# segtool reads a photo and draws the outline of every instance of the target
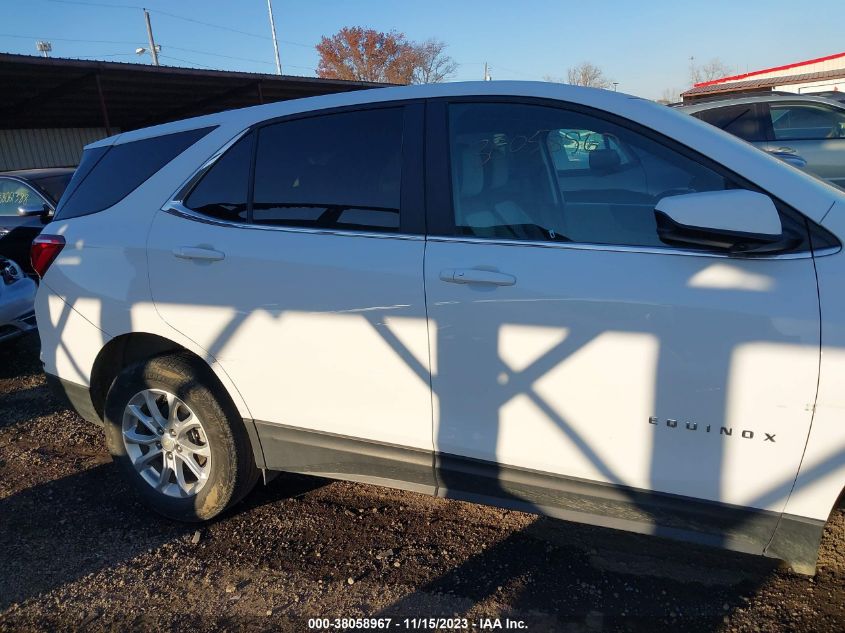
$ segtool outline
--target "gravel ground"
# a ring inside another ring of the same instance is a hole
[[[119,478],[104,447],[100,430],[87,424],[50,396],[40,369],[36,336],[0,348],[0,631],[37,630],[307,631],[309,618],[462,616],[479,625],[484,617],[523,620],[528,631],[845,631],[845,509],[836,510],[825,534],[817,577],[810,579],[779,569],[775,561],[558,521],[525,514],[364,485],[285,475],[258,489],[230,513],[200,528],[168,522],[146,512]]]

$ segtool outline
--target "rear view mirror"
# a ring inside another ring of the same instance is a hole
[[[740,253],[753,253],[772,252],[788,248],[795,240],[790,237],[784,237],[780,216],[773,202],[768,196],[752,191],[736,189],[731,190],[695,193],[665,197],[658,202],[655,209],[659,237],[664,243],[675,246],[694,246]]]

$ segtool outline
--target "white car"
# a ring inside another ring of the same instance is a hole
[[[90,145],[53,219],[33,245],[33,264],[43,278],[36,300],[45,371],[85,418],[104,422],[109,450],[151,508],[177,520],[208,520],[247,495],[262,471],[290,471],[378,484],[549,514],[563,519],[688,540],[784,559],[800,572],[813,574],[821,532],[845,482],[845,194],[690,116],[620,93],[545,83],[481,82],[378,89],[270,104],[128,132]]]
[[[0,343],[6,342],[35,329],[34,299],[36,292],[36,284],[31,278],[27,277],[19,265],[13,261],[4,257],[0,257]]]

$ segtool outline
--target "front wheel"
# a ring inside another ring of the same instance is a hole
[[[209,368],[180,355],[153,358],[130,365],[117,376],[108,393],[105,410],[105,425],[107,445],[113,459],[148,506],[168,518],[184,521],[201,521],[211,519],[236,503],[254,487],[258,477],[248,437],[242,420],[224,394],[217,394]]]

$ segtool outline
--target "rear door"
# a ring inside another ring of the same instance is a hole
[[[259,426],[269,466],[286,467],[301,456],[269,456],[268,449],[285,429],[297,429],[331,443],[353,438],[425,451],[425,476],[430,478],[431,422],[430,379],[422,271],[424,250],[422,178],[422,105],[399,105],[300,116],[269,123],[249,132],[231,146],[183,200],[172,203],[155,218],[149,238],[150,279],[153,298],[163,319],[205,349],[231,377]]]

